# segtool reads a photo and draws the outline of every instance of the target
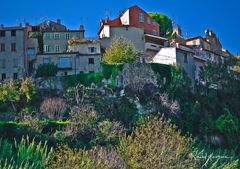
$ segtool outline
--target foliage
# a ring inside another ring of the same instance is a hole
[[[190,168],[196,165],[193,160],[191,156],[191,150],[189,146],[190,142],[189,138],[185,137],[181,135],[180,131],[177,131],[176,127],[171,124],[167,121],[162,118],[161,119],[150,117],[152,118],[147,119],[145,124],[141,126],[137,127],[136,131],[131,135],[127,137],[122,138],[118,147],[118,151],[125,161],[126,161],[129,168]]]
[[[62,119],[64,114],[66,110],[66,106],[65,102],[62,98],[58,98],[56,97],[54,98],[46,98],[41,105],[40,109],[42,113],[46,113],[45,114],[48,118],[54,120],[52,119],[56,119],[61,120]]]
[[[0,101],[8,103],[11,103],[12,107],[14,111],[17,111],[18,106],[22,106],[20,105],[28,102],[31,100],[35,93],[35,86],[32,79],[30,78],[24,78],[26,79],[15,80],[17,81],[11,80],[6,81],[1,84],[0,85]]]
[[[29,38],[37,38],[38,39],[39,49],[39,50],[42,54],[44,50],[43,49],[43,34],[39,32],[30,32],[29,34]]]
[[[36,77],[41,77],[45,78],[52,77],[56,76],[56,75],[58,71],[58,67],[55,65],[51,63],[45,63],[47,64],[43,64],[39,65],[36,71]]]
[[[216,128],[221,132],[231,135],[231,134],[235,134],[239,131],[239,127],[237,119],[233,117],[233,115],[228,111],[230,110],[225,110],[226,112],[226,114],[219,116],[217,120],[216,121]]]
[[[63,76],[63,81],[65,85],[65,88],[73,87],[77,85],[77,84],[81,84],[85,86],[91,86],[92,82],[93,83],[97,85],[100,84],[103,78],[103,77],[102,73],[87,73],[89,74],[84,74],[72,75],[64,77]]]
[[[159,13],[149,13],[149,14],[153,19],[154,20],[159,24],[160,24],[160,36],[163,37],[167,37],[169,38],[171,36],[172,32],[172,23],[171,19],[169,19],[166,15]]]
[[[194,159],[195,159],[200,167],[200,168],[213,169],[217,168],[224,169],[232,169],[239,168],[239,163],[237,154],[232,150],[222,149],[213,149],[208,145],[201,142],[195,139],[192,143],[192,150]]]
[[[41,142],[37,143],[35,140],[31,141],[30,141],[28,137],[21,139],[20,143],[17,143],[15,139],[14,144],[15,145],[11,145],[7,140],[0,140],[0,160],[1,158],[0,164],[0,168],[23,168],[27,166],[31,168],[42,168],[42,169],[46,167],[52,159],[53,155],[53,149],[48,150],[47,142],[43,143]]]
[[[100,122],[97,127],[96,134],[96,142],[101,145],[105,145],[103,144],[109,145],[113,145],[118,143],[119,139],[119,137],[123,135],[124,131],[124,129],[120,122],[111,121],[107,120]]]
[[[22,80],[20,90],[21,93],[24,94],[27,99],[27,101],[30,101],[36,92],[35,84],[34,83],[32,79],[30,78],[26,78]]]
[[[172,70],[171,66],[162,64],[152,63],[150,64],[152,69],[155,73],[160,75],[162,81],[164,77],[166,78],[166,82],[169,83],[170,83],[171,79],[171,68]]]
[[[55,160],[52,163],[49,167],[49,169],[53,169],[51,168],[58,169],[102,169],[121,168],[125,168],[124,163],[118,155],[112,150],[106,150],[102,148],[96,148],[90,151],[87,151],[83,149],[69,149],[68,147],[64,146],[58,149]]]
[[[133,63],[136,59],[137,55],[135,51],[134,50],[133,44],[125,39],[121,37],[116,37],[111,41],[110,48],[108,48],[103,56],[103,63],[110,64],[116,64]]]
[[[113,70],[118,69],[118,70],[122,70],[123,64],[102,64],[101,67],[102,65],[102,69],[103,77],[106,79],[110,79],[112,75]]]

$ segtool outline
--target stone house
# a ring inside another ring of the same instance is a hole
[[[54,31],[56,30],[44,31],[43,34],[43,43],[44,53],[63,53],[67,52],[68,48],[68,41],[71,39],[83,39],[84,37],[84,33],[85,31],[83,26],[81,25],[79,29],[80,30],[60,30]]]
[[[1,24],[0,31],[0,81],[2,81],[6,79],[17,79],[25,76],[27,72],[26,68],[26,64],[27,64],[25,56],[26,54],[26,50],[27,32],[25,28],[22,25],[14,27],[5,27]]]
[[[111,20],[108,18],[104,20],[101,20],[100,27],[98,34],[102,44],[103,48],[108,48],[112,38],[116,37],[122,37],[132,42],[137,52],[152,55],[156,54],[159,50],[161,48],[167,45],[167,39],[160,37],[160,25],[153,20],[146,12],[137,6],[132,6],[122,13],[118,18]]]
[[[69,45],[67,52],[63,53],[49,53],[39,54],[37,55],[37,59],[35,64],[35,68],[36,70],[38,66],[42,64],[48,63],[52,63],[58,66],[59,72],[58,70],[57,76],[74,75],[74,74],[99,72],[101,67],[100,64],[101,60],[101,56],[100,43],[97,41],[88,41],[87,39],[83,44],[82,40],[80,44],[78,40],[72,40],[71,45]]]

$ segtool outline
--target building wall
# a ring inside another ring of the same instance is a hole
[[[194,84],[195,78],[195,69],[194,58],[194,54],[191,53],[186,51],[178,50],[177,48],[177,64],[180,65],[181,69],[185,71],[190,79],[191,79],[192,83],[193,84]],[[184,58],[186,57],[187,59]]]
[[[129,25],[130,23],[130,13],[129,8],[121,17],[120,19],[123,25]]]
[[[175,65],[177,64],[176,55],[176,48],[161,48],[157,54],[155,55],[153,59],[153,63],[157,63],[169,65]]]
[[[44,49],[44,53],[63,53],[67,51],[68,47],[68,40],[73,39],[79,39],[84,38],[84,34],[83,31],[65,31],[61,32],[44,32],[43,37]],[[57,50],[57,46],[59,46],[59,50]],[[49,50],[47,50],[47,45],[49,48]]]
[[[170,48],[162,48],[158,53],[153,59],[153,63],[157,63],[169,65],[179,65],[182,70],[184,70],[192,81],[193,83],[195,80],[195,69],[194,60],[193,56],[195,56],[190,52],[181,50],[177,48],[173,47],[168,47]]]
[[[101,57],[100,55],[91,55],[91,56],[87,54],[85,55],[80,55],[77,53],[66,53],[62,54],[48,54],[38,55],[35,64],[35,70],[37,69],[39,65],[46,63],[46,60],[50,61],[47,63],[51,63],[57,65],[59,68],[57,75],[58,76],[72,75],[82,73],[96,72],[100,71],[100,67]],[[70,60],[69,61],[69,65],[71,66],[62,67],[60,63],[62,58]],[[89,63],[89,59],[94,59],[94,63],[92,64]]]
[[[108,25],[104,25],[104,26],[99,35],[100,38],[109,38],[110,36],[110,26]]]
[[[89,42],[91,43],[86,43],[74,45],[67,47],[69,48],[68,50],[72,52],[78,52],[82,54],[99,54],[100,56],[101,52],[100,42]],[[95,48],[95,51],[91,52],[90,48]]]
[[[145,11],[136,6],[134,7],[133,7],[129,9],[130,11],[130,25],[133,25],[137,27],[141,27],[145,29],[145,33],[149,34],[154,35],[153,32],[155,30],[157,31],[156,36],[160,36],[160,32],[159,27],[160,25],[154,21]],[[140,22],[139,18],[139,14],[141,13],[144,14],[144,22]],[[150,20],[150,24],[148,24],[148,17]],[[153,23],[155,22],[155,24]]]
[[[139,52],[144,52],[145,50],[144,33],[144,29],[140,28],[133,27],[127,26],[123,26],[119,27],[111,27],[110,32],[110,38],[107,38],[101,39],[101,45],[105,48],[109,48],[110,44],[110,43],[114,37],[122,37],[128,40],[133,43],[135,50]]]
[[[11,36],[11,30],[7,28],[6,29],[2,28],[4,29],[0,29],[0,30],[4,30],[7,32],[6,33],[5,37],[0,37],[0,44],[5,44],[5,51],[1,52],[0,53],[0,82],[2,79],[2,75],[5,74],[7,79],[13,79],[14,75],[14,73],[17,73],[18,78],[20,78],[24,76],[26,72],[24,65],[25,65],[25,47],[26,33],[24,29],[19,30],[21,29],[16,30],[16,36],[14,37]],[[12,43],[16,43],[16,52],[11,51],[11,45]],[[5,63],[5,68],[1,67],[1,65],[4,61]],[[15,63],[15,67],[14,65]]]

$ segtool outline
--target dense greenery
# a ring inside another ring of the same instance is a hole
[[[159,24],[160,24],[160,36],[163,37],[170,38],[172,33],[172,23],[171,19],[169,19],[166,15],[159,13],[149,13],[149,14],[153,19],[154,20]]]
[[[108,49],[107,48],[103,56],[103,62],[109,64],[118,64],[131,63],[135,61],[137,56],[137,54],[135,51],[133,44],[127,40],[121,37],[116,37],[111,41],[110,46]]]
[[[56,75],[58,71],[58,67],[56,65],[49,63],[45,64],[43,64],[39,65],[37,70],[36,71],[36,77],[44,77],[42,78],[52,77]]]
[[[37,90],[34,83],[30,78],[13,81],[6,81],[0,85],[0,110],[7,108],[4,112],[0,112],[0,168],[103,168],[205,168],[213,168],[232,169],[239,168],[239,132],[240,126],[239,119],[239,97],[240,87],[233,61],[229,60],[224,63],[207,63],[202,69],[200,77],[201,81],[193,85],[179,67],[173,67],[157,64],[148,65],[149,69],[153,69],[157,77],[157,86],[146,84],[141,91],[135,92],[131,87],[137,87],[135,83],[123,89],[116,87],[116,77],[120,71],[124,70],[122,64],[102,65],[102,71],[98,73],[62,77],[66,85],[64,91],[44,94]]]

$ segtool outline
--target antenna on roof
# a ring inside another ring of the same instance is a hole
[[[109,18],[109,12],[110,14],[109,9],[105,9],[104,13],[105,17],[105,18]]]
[[[16,21],[17,21],[19,26],[22,26],[22,22],[20,18],[16,19]]]
[[[83,25],[83,17],[81,17],[79,18],[80,22],[80,25]]]

